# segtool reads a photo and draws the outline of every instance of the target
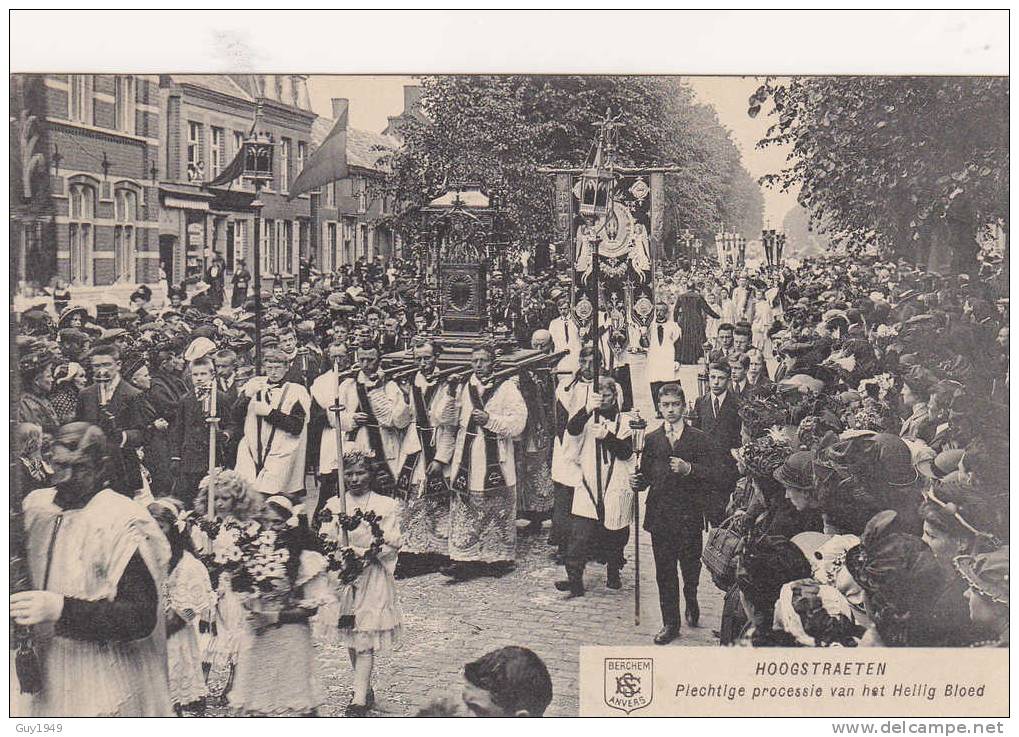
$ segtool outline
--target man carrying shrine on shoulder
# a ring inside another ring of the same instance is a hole
[[[446,472],[452,458],[457,432],[456,404],[450,396],[447,379],[439,376],[438,359],[442,352],[442,345],[427,339],[413,350],[418,367],[408,388],[413,419],[403,439],[398,466],[397,495],[400,500],[401,526],[403,538],[398,574],[413,571],[431,571],[446,561],[448,549],[450,499]]]
[[[487,574],[499,575],[509,570],[515,558],[516,538],[516,478],[514,440],[524,432],[528,410],[514,378],[493,379],[495,352],[491,346],[479,346],[472,353],[473,371],[466,383],[460,386],[455,397],[458,425],[458,432],[450,472],[451,500],[449,554],[451,565],[444,572],[458,578]]]

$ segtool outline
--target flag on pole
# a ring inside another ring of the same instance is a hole
[[[244,170],[244,164],[245,148],[242,144],[229,164],[213,180],[208,183],[208,186],[222,186],[230,183],[240,177]],[[253,137],[260,120],[262,113],[262,104],[259,100],[256,104],[255,116],[253,124],[246,137],[247,140]]]
[[[332,129],[314,153],[310,156],[308,161],[291,186],[287,199],[289,201],[312,190],[347,177],[349,173],[347,158],[347,120],[348,114],[346,109],[336,121]]]

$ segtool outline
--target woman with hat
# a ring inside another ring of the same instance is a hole
[[[811,577],[811,566],[801,549],[787,538],[769,535],[752,538],[747,541],[737,563],[736,579],[748,624],[740,639],[749,639],[752,646],[786,646],[794,644],[793,638],[786,633],[773,629],[775,608],[782,586],[788,582]]]
[[[45,341],[36,341],[26,345],[18,363],[21,383],[16,412],[16,419],[21,422],[30,422],[40,426],[47,433],[53,433],[59,425],[56,412],[50,400],[49,395],[53,387],[53,371],[56,354]]]
[[[750,495],[740,519],[747,541],[770,535],[791,538],[800,532],[823,529],[819,511],[809,505],[801,509],[793,505],[785,492],[784,483],[775,477],[793,453],[793,446],[787,439],[776,434],[767,434],[731,451],[750,484]],[[746,622],[739,600],[739,589],[733,585],[727,593],[723,607],[720,639],[722,646],[733,643]],[[730,582],[715,582],[729,587]]]
[[[82,328],[88,316],[86,308],[80,305],[69,305],[60,312],[58,320],[58,329],[69,328]]]
[[[59,424],[65,424],[74,420],[78,411],[78,396],[80,392],[87,384],[87,379],[84,368],[81,364],[72,361],[61,365],[54,371],[54,388],[50,396],[50,400],[56,413]]]
[[[937,606],[940,617],[954,617],[957,624],[965,622],[968,615],[964,599],[965,587],[953,574],[953,560],[960,555],[973,555],[993,549],[1003,543],[996,533],[998,526],[993,502],[980,487],[967,483],[958,472],[952,472],[943,479],[932,481],[919,508],[923,523],[923,541],[927,544],[946,576],[946,584]],[[979,635],[969,639],[980,639]]]
[[[15,473],[10,506],[21,508],[20,500],[31,491],[48,486],[52,470],[42,457],[43,437],[42,429],[37,423],[19,422],[14,427],[12,448],[14,457]]]
[[[152,297],[151,289],[146,285],[142,283],[130,296],[130,301],[136,315],[140,324],[147,322],[151,319],[151,315],[147,309],[149,303]]]
[[[814,454],[810,451],[798,451],[793,453],[780,464],[773,472],[773,478],[785,488],[785,496],[797,511],[802,512],[820,509],[820,502],[816,490],[816,484],[813,473]]]
[[[960,643],[952,641],[961,634],[958,622],[946,621],[937,610],[939,597],[945,586],[945,575],[931,551],[918,537],[900,531],[895,511],[885,510],[873,516],[864,529],[860,544],[847,552],[846,569],[864,591],[867,612],[874,622],[878,644],[890,647],[934,647]]]
[[[967,585],[965,595],[968,601],[971,620],[976,624],[992,629],[996,635],[996,640],[975,644],[986,646],[1009,648],[1009,545],[993,551],[974,556],[968,555],[959,556],[953,561],[958,574]]]

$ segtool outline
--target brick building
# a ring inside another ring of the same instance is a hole
[[[148,75],[47,74],[43,75],[16,75],[12,80],[12,143],[16,138],[18,151],[11,150],[12,173],[19,172],[16,191],[12,190],[12,240],[18,284],[22,290],[48,285],[54,277],[70,284],[79,296],[93,292],[111,295],[138,282],[158,281],[158,203],[156,183],[160,148],[158,78]]]
[[[312,244],[316,267],[328,272],[340,266],[353,263],[361,257],[371,260],[380,255],[386,259],[399,255],[399,239],[389,227],[381,224],[380,219],[392,211],[392,202],[383,192],[382,183],[386,176],[384,161],[386,154],[400,146],[400,141],[393,137],[353,128],[347,128],[347,158],[349,177],[322,187],[313,197],[312,208],[316,225],[314,232],[316,241]],[[344,119],[349,103],[347,99],[332,99],[333,119],[318,118],[312,126],[313,151],[321,143],[333,128],[335,120]]]
[[[208,184],[231,162],[254,124],[256,106],[262,108],[259,130],[270,133],[276,143],[273,180],[262,189],[261,267],[267,281],[278,275],[289,282],[298,276],[301,258],[326,271],[364,258],[399,256],[399,239],[380,222],[393,206],[383,195],[384,155],[402,144],[400,138],[351,128],[346,132],[349,177],[287,202],[287,191],[313,150],[333,128],[334,119],[319,118],[311,111],[305,75],[66,75],[12,75],[11,94],[11,203],[10,240],[14,257],[11,279],[15,293],[30,293],[59,279],[70,285],[75,299],[124,301],[137,283],[158,284],[163,273],[171,285],[198,280],[214,252],[223,255],[229,273],[242,257],[250,267],[254,231],[253,186],[242,178],[220,188]],[[340,118],[348,101],[333,100],[334,118]]]
[[[297,276],[300,258],[309,255],[312,226],[309,194],[287,201],[288,187],[303,167],[309,151],[314,114],[311,110],[304,75],[164,75],[160,81],[165,113],[166,175],[160,183],[160,258],[173,283],[200,277],[213,251],[222,255],[230,272],[240,257],[252,268],[252,240],[254,236],[253,187],[241,179],[221,187],[207,186],[235,156],[254,123],[256,103],[261,103],[262,115],[258,130],[270,133],[276,143],[273,181],[263,188],[261,236],[262,272],[267,279],[276,274],[288,280]]]

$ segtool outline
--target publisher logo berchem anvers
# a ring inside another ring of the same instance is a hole
[[[632,712],[650,705],[653,698],[653,658],[605,658],[604,673],[604,701],[609,707],[623,711],[628,715]]]

